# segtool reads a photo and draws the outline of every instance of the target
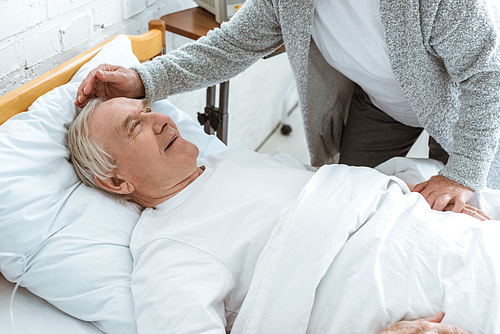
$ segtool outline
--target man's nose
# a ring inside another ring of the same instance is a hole
[[[150,121],[152,124],[154,133],[157,135],[161,133],[169,126],[171,122],[171,118],[167,115],[162,114],[158,113],[150,113],[148,116],[150,117]]]

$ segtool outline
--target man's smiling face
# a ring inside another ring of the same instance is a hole
[[[101,143],[106,152],[110,154],[116,161],[117,168],[114,174],[133,185],[132,197],[145,197],[159,199],[182,190],[177,188],[183,181],[198,170],[196,160],[199,152],[197,147],[180,136],[176,125],[168,115],[153,112],[145,100],[139,100],[124,98],[116,98],[107,101],[96,108],[89,120],[89,131],[92,139]]]

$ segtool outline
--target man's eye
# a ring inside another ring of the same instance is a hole
[[[134,122],[131,127],[131,131],[135,130],[135,129],[139,124],[139,122]]]
[[[148,107],[148,108],[145,109],[145,112],[148,113],[152,112],[152,109]]]

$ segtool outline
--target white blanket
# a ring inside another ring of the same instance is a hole
[[[232,333],[280,334],[309,333],[378,333],[402,319],[414,319],[432,315],[441,309],[446,313],[443,323],[450,323],[475,333],[500,333],[500,250],[500,225],[498,221],[481,222],[466,215],[433,211],[419,194],[409,193],[407,188],[399,179],[386,176],[370,169],[332,165],[321,168],[306,186],[296,202],[283,213],[281,222],[275,229],[259,260],[250,289],[233,327]]]

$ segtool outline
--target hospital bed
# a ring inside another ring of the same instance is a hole
[[[87,51],[0,98],[0,271],[0,333],[8,333],[38,333],[132,333],[136,332],[133,304],[130,288],[130,274],[132,270],[132,261],[128,247],[131,232],[140,215],[139,208],[129,203],[120,204],[113,197],[83,185],[78,180],[68,159],[68,152],[65,146],[67,128],[77,111],[73,103],[79,84],[91,69],[104,62],[131,67],[162,52],[162,31],[153,29],[140,36],[117,36]],[[155,111],[169,114],[177,124],[181,133],[200,148],[200,156],[219,152],[227,148],[217,137],[203,133],[202,127],[167,101],[154,102],[152,107]],[[388,173],[407,172],[409,164],[414,164],[418,169],[409,176],[417,179],[421,175],[416,160],[389,164],[384,167]],[[11,298],[16,282],[21,282],[12,303]],[[427,166],[424,173],[436,172],[433,166]],[[492,209],[500,210],[500,204]]]
[[[9,333],[26,333],[135,333],[135,324],[129,277],[133,263],[128,248],[131,230],[140,215],[137,207],[118,205],[112,198],[81,186],[69,164],[65,140],[67,128],[77,110],[73,103],[78,85],[91,69],[102,63],[109,63],[130,67],[162,53],[164,32],[153,29],[141,36],[116,36],[94,47],[0,98],[0,231],[0,302],[0,333]],[[165,100],[152,105],[156,111],[169,113],[179,126],[184,135],[199,146],[201,154],[216,152],[226,147],[214,136],[206,135],[200,125]],[[11,298],[15,285],[21,279],[21,284],[12,303]]]

